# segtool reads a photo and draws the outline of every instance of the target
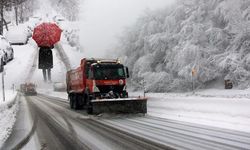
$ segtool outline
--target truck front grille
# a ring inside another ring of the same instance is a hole
[[[123,91],[124,85],[103,85],[99,86],[100,85],[97,86],[100,91],[100,93],[107,93],[111,91],[115,92],[116,93],[121,93]]]

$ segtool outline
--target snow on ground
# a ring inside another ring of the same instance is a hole
[[[5,67],[5,74],[4,78],[5,80],[6,98],[6,102],[2,102],[2,90],[0,87],[0,147],[4,142],[7,138],[11,131],[16,119],[16,114],[18,110],[18,101],[15,101],[14,98],[17,93],[12,93],[13,84],[17,90],[21,83],[28,82],[33,82],[37,85],[38,89],[44,90],[48,92],[53,92],[53,82],[65,82],[66,69],[63,63],[58,59],[59,55],[54,48],[53,51],[54,66],[52,70],[52,83],[45,83],[43,80],[42,71],[38,69],[36,57],[38,53],[38,48],[35,42],[30,38],[27,45],[13,45],[14,53],[14,59],[8,63]],[[69,46],[63,34],[62,36],[62,44],[67,54],[72,61],[73,59],[72,64],[77,64],[76,66],[80,64],[80,60],[83,56],[83,53],[79,52],[77,48]],[[68,94],[66,92],[63,94],[57,94],[56,97],[64,97]],[[44,21],[46,19],[49,21],[53,20],[47,16],[43,16]],[[33,74],[29,75],[31,70]]]
[[[51,89],[40,89],[42,88],[38,89],[37,88],[37,92],[48,96],[60,98],[62,99],[67,100],[68,96],[66,91],[64,92],[58,92],[54,91]]]
[[[6,90],[5,94],[6,98],[4,102],[3,101],[2,95],[1,93],[0,102],[0,147],[8,137],[10,134],[12,130],[13,125],[14,125],[16,118],[16,113],[18,110],[18,102],[16,101],[15,100],[17,93],[15,92],[10,90]]]
[[[14,59],[8,63],[5,67],[5,73],[6,71],[5,80],[5,85],[7,90],[6,93],[6,102],[1,104],[2,100],[0,97],[0,148],[11,132],[11,131],[16,119],[16,114],[18,110],[18,102],[13,100],[13,96],[16,96],[16,92],[14,93],[10,90],[14,84],[16,89],[18,89],[21,83],[28,82],[32,82],[36,84],[38,89],[41,89],[49,91],[53,91],[53,82],[65,82],[66,69],[63,63],[57,58],[59,57],[57,52],[54,48],[52,51],[53,52],[54,66],[52,70],[52,83],[45,83],[43,80],[42,72],[37,65],[39,60],[35,60],[38,53],[38,49],[34,41],[30,38],[28,45],[23,45],[13,46],[14,52]],[[30,71],[34,71],[33,72],[29,79]],[[1,97],[2,90],[0,87],[0,95]],[[14,104],[11,108],[9,103]],[[57,98],[59,95],[63,95],[58,93]],[[69,56],[74,57],[73,54]]]
[[[145,97],[148,97],[148,115],[163,118],[176,120],[206,125],[223,128],[246,132],[250,132],[250,100],[247,94],[248,90],[223,90],[210,89],[206,90],[203,90],[194,94],[190,93],[147,93]],[[67,100],[67,92],[55,92],[47,90],[39,90],[39,92],[53,97],[58,97]],[[130,97],[137,96],[143,96],[143,92],[130,92]]]
[[[29,73],[30,69],[30,68],[32,65],[32,63],[33,59],[37,52],[37,48],[33,40],[30,40],[29,44],[17,46],[14,45],[12,46],[14,50],[14,59],[8,63],[5,67],[5,73],[6,71],[5,80],[5,84],[7,89],[9,89],[11,88],[13,84],[17,87],[19,87],[19,84],[25,81],[28,73]]]
[[[15,99],[17,92],[13,92],[13,85],[17,88],[19,87],[20,83],[22,83],[25,81],[31,66],[32,66],[32,62],[36,53],[36,47],[33,41],[31,39],[27,45],[13,46],[14,52],[14,58],[12,61],[8,62],[4,69],[5,69],[5,73],[4,77],[5,81],[5,90],[6,100],[7,101],[3,102],[2,93],[2,89],[1,87],[0,90],[0,147],[8,137],[11,132],[11,131],[16,119],[16,114],[18,110],[18,103]],[[0,82],[1,86],[2,87],[2,82],[1,84]]]
[[[196,92],[195,91],[195,95],[205,97],[215,97],[232,98],[250,98],[250,89],[242,90],[233,89],[233,90],[217,89],[209,89],[205,90],[200,90]]]
[[[247,132],[250,132],[250,108],[249,90],[233,90],[211,89],[203,90],[194,93],[147,93],[145,96],[149,98],[148,105],[148,115],[164,118],[190,122],[224,128],[230,129]],[[137,92],[129,94],[132,96],[144,95],[142,92]]]

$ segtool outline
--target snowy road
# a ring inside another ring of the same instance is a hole
[[[74,111],[70,109],[68,103],[62,99],[56,98],[46,97],[42,95],[27,97],[20,97],[22,101],[25,101],[31,116],[31,122],[36,122],[33,124],[34,132],[30,134],[29,141],[25,143],[17,142],[13,139],[14,136],[8,139],[4,148],[10,148],[11,146],[23,144],[22,146],[28,147],[35,146],[35,149],[45,148],[48,149],[99,149],[103,150],[118,149],[197,149],[207,149],[211,150],[216,149],[250,149],[250,135],[246,133],[205,126],[159,118],[146,115],[147,116],[115,115],[116,116],[109,115],[97,116],[87,115],[85,111]],[[17,135],[16,130],[14,130],[13,135]],[[22,112],[22,106],[20,110]],[[11,145],[6,144],[11,143]]]
[[[233,123],[238,123],[243,120],[248,121],[249,112],[248,109],[249,104],[248,100],[240,100],[245,104],[237,106],[238,101],[232,100],[211,99],[202,105],[204,100],[200,98],[193,100],[193,98],[184,99],[183,97],[178,97],[170,98],[165,95],[158,97],[151,97],[148,106],[148,115],[144,116],[140,115],[109,115],[105,114],[98,116],[87,115],[85,111],[75,111],[70,109],[67,101],[62,97],[67,97],[67,93],[59,93],[60,98],[47,97],[42,95],[27,97],[19,95],[18,100],[20,105],[16,123],[9,138],[1,149],[92,149],[99,150],[124,149],[202,149],[208,150],[235,149],[250,149],[250,134],[243,132],[184,122],[186,120],[171,120],[171,115],[174,118],[189,115],[193,117],[193,113],[201,112],[201,116],[211,113],[209,108],[213,108],[211,118],[214,119],[222,112],[230,112],[229,114],[234,117]],[[15,52],[17,55],[14,60],[7,65],[6,69],[8,76],[8,83],[11,84],[15,80],[20,78],[17,74],[14,68],[21,65],[19,71],[22,76],[20,82],[29,81],[37,83],[38,87],[50,93],[53,93],[52,84],[43,82],[41,71],[37,69],[37,49],[31,45],[15,46]],[[65,72],[71,68],[71,64],[73,57],[68,57],[70,53],[66,53],[61,44],[55,46],[54,52],[54,67],[52,71],[54,81],[65,82]],[[29,53],[29,59],[21,59],[26,55],[25,50]],[[224,121],[217,118],[216,124]],[[235,107],[220,107],[223,106],[229,106],[228,102]],[[174,110],[179,113],[173,113]],[[202,119],[198,119],[197,123]],[[242,120],[242,113],[244,118]]]

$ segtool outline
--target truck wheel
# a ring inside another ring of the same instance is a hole
[[[93,112],[93,107],[90,105],[88,105],[87,108],[87,112],[88,114],[92,114]]]
[[[72,96],[69,96],[70,102],[70,108],[73,109],[73,103]]]
[[[78,108],[78,102],[77,95],[74,95],[73,98],[73,107],[76,111]]]
[[[76,100],[78,105],[78,109],[83,109],[84,104],[83,103],[83,96],[81,94],[77,94],[76,96]]]
[[[87,112],[88,114],[92,114],[93,110],[93,109],[92,105],[90,101],[91,101],[91,99],[89,95],[90,94],[85,94],[86,105],[87,107],[86,106]]]
[[[80,102],[80,96],[77,94],[76,93],[73,97],[73,107],[76,111],[77,110],[81,108],[80,104],[79,100]]]
[[[77,108],[77,103],[76,99],[74,99],[73,104],[73,109],[77,110],[78,106]]]

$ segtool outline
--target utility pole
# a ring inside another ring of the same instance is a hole
[[[15,17],[16,25],[18,25],[18,8],[16,3],[14,7],[15,13]]]
[[[1,16],[0,20],[1,18],[0,23],[0,35],[3,35],[3,11],[4,7],[3,4],[3,0],[0,0],[0,18]]]
[[[194,95],[195,84],[194,86],[194,77],[196,74],[197,73],[195,68],[192,68],[192,91]]]
[[[143,78],[143,96],[146,97],[146,86],[145,88],[146,84],[146,82]]]
[[[13,93],[15,93],[15,85],[13,83],[12,86]]]
[[[4,79],[5,71],[3,69],[2,76],[2,89],[3,101],[5,101],[5,86]]]

